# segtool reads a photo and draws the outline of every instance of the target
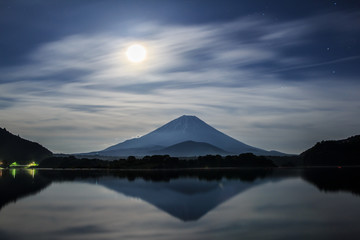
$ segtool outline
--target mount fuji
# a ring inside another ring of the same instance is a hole
[[[197,156],[209,154],[215,154],[226,155],[246,153],[252,153],[256,155],[286,155],[276,151],[268,151],[245,144],[217,130],[195,116],[184,115],[173,120],[159,128],[141,137],[130,139],[115,145],[109,147],[101,151],[89,153],[105,156],[139,156],[159,154],[167,154],[178,157],[191,156]]]

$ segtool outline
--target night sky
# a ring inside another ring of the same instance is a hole
[[[219,130],[247,144],[268,150],[277,150],[289,153],[300,153],[321,140],[346,138],[360,133],[360,1],[294,0],[191,1],[149,0],[140,1],[42,0],[0,0],[0,126],[20,136],[40,143],[54,152],[70,153],[96,151],[130,138],[142,135],[182,115],[195,115]],[[140,63],[131,63],[126,56],[126,49],[134,43],[141,44],[147,49],[147,59]]]

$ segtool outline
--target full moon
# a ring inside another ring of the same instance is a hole
[[[133,62],[134,63],[139,63],[145,60],[146,58],[147,51],[146,51],[145,47],[139,44],[134,44],[127,48],[126,54],[129,61]]]

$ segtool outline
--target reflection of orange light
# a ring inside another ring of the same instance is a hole
[[[337,168],[341,169],[343,167],[339,166]]]
[[[0,177],[2,177],[2,170],[0,168]]]

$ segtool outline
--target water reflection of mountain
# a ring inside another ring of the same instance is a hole
[[[314,185],[321,190],[330,191],[345,191],[360,194],[358,169],[322,169],[294,170],[288,169],[264,170],[241,170],[185,171],[65,171],[25,170],[20,171],[2,170],[0,177],[0,209],[9,203],[30,195],[35,194],[49,186],[52,182],[73,181],[91,183],[101,185],[118,193],[131,197],[138,198],[183,221],[193,221],[199,219],[213,209],[235,196],[245,191],[270,181],[277,181],[289,178],[301,178]]]
[[[37,175],[35,169],[23,170],[14,169],[8,170],[0,170],[0,190],[1,194],[0,199],[0,210],[7,204],[12,202],[16,202],[18,199],[26,197],[30,195],[36,194],[51,184],[51,180],[42,177]]]
[[[262,183],[267,180],[257,180],[253,182],[232,181],[227,180],[213,181],[203,181],[191,178],[177,179],[166,182],[147,182],[142,179],[137,179],[129,184],[126,180],[120,180],[112,178],[103,178],[98,181],[99,184],[130,197],[139,198],[151,204],[173,216],[184,221],[197,220],[216,207],[234,196],[250,188]]]
[[[157,172],[147,172],[139,178],[132,176],[130,185],[129,182],[109,177],[105,177],[97,181],[97,183],[110,189],[130,197],[138,198],[183,221],[196,221],[205,215],[210,211],[233,197],[249,189],[270,181],[279,180],[291,176],[298,173],[292,171],[275,173],[270,169],[248,169],[244,170],[191,171],[175,172],[167,172],[163,171]]]
[[[339,192],[341,191],[346,192],[350,192],[356,195],[360,196],[360,168],[321,168],[319,169],[308,169],[302,173],[302,178],[308,182],[316,186],[320,191],[329,192]]]
[[[184,221],[197,220],[216,207],[234,196],[248,189],[270,180],[269,176],[273,173],[271,169],[264,169],[260,170],[238,170],[190,171],[112,171],[114,172],[102,171],[38,171],[35,176],[30,174],[24,170],[9,170],[3,171],[2,177],[0,177],[0,186],[3,194],[0,197],[0,208],[8,203],[31,194],[36,194],[48,186],[53,182],[74,181],[98,184],[124,195],[140,199],[151,204],[173,216]],[[17,171],[16,176],[12,175],[10,171]]]

